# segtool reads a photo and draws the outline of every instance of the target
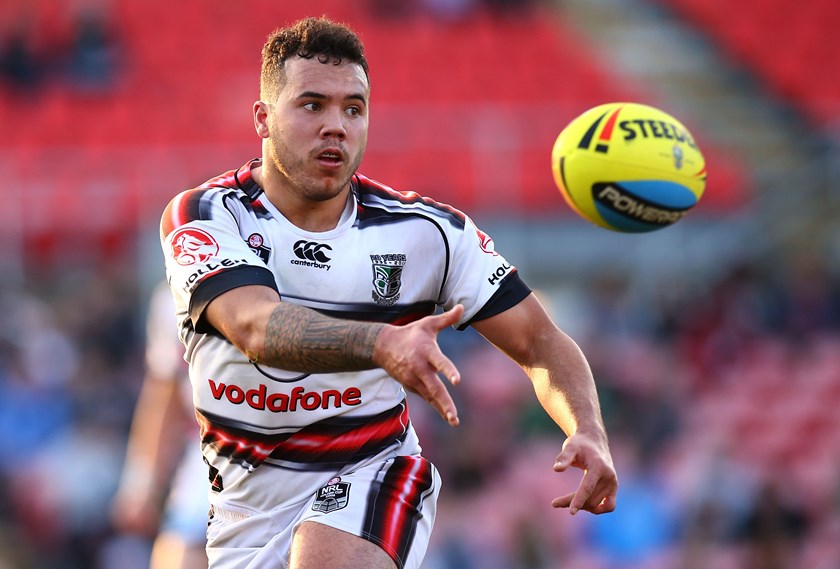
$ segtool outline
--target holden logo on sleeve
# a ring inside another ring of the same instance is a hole
[[[219,245],[211,235],[204,231],[196,228],[187,227],[177,230],[173,236],[171,245],[175,261],[180,265],[185,266],[192,265],[196,263],[204,263],[219,253]]]
[[[480,248],[486,253],[495,256],[499,255],[494,248],[494,243],[491,237],[481,230],[477,228],[475,230],[480,241]]]
[[[399,300],[403,268],[406,263],[406,254],[373,254],[369,256],[372,262],[373,278],[373,285],[372,298],[379,306],[392,306]]]

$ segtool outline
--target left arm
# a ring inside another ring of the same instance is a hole
[[[474,323],[473,327],[489,341],[519,364],[531,380],[540,403],[568,437],[554,465],[554,470],[560,472],[572,467],[584,470],[584,475],[576,492],[554,499],[553,507],[569,508],[572,515],[581,509],[597,514],[614,511],[617,489],[617,476],[612,462],[593,377],[586,358],[575,342],[557,327],[536,297],[532,294],[517,305],[499,314]]]

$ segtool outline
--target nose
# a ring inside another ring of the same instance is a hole
[[[337,108],[331,108],[323,114],[324,120],[321,130],[321,134],[322,138],[336,137],[341,140],[345,139],[347,134],[347,130],[344,122],[345,116],[342,110]]]

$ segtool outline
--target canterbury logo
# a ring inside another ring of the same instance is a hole
[[[331,259],[323,250],[332,251],[332,249],[329,245],[321,243],[300,240],[294,244],[293,249],[295,254],[299,259],[312,261],[320,263],[328,263]]]

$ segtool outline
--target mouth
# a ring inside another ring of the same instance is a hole
[[[326,148],[317,153],[316,160],[323,166],[331,168],[337,167],[344,163],[344,154],[339,148]]]

